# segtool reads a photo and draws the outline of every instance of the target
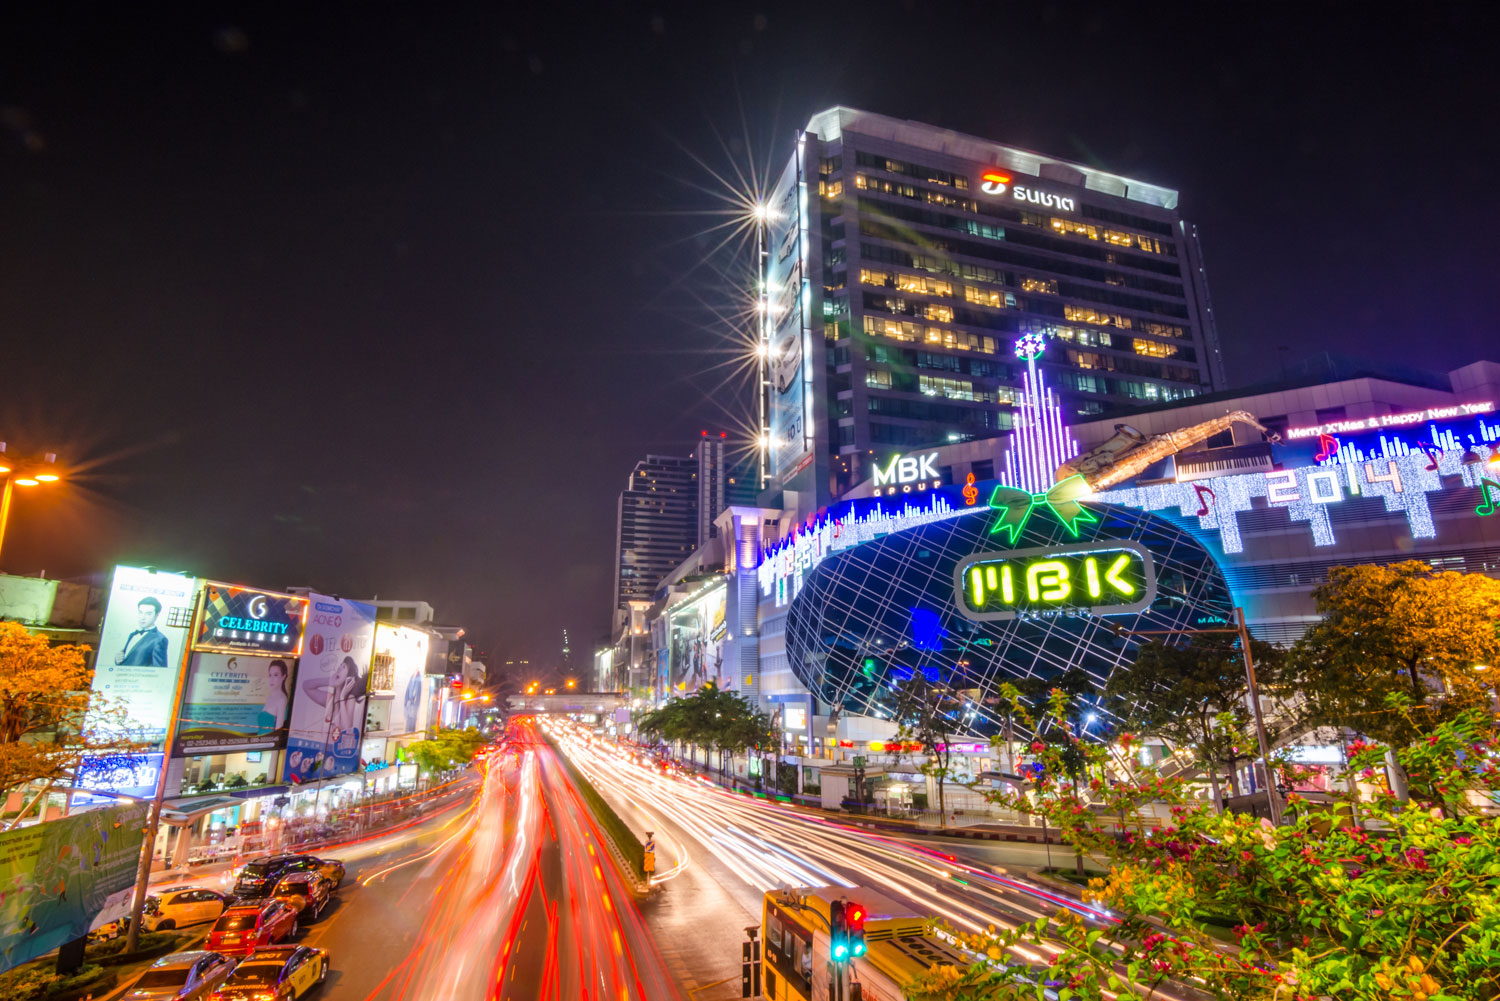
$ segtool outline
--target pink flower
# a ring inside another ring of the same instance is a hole
[[[1470,837],[1461,835],[1454,838],[1454,842],[1461,845],[1472,845],[1472,840]]]

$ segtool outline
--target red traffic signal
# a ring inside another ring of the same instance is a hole
[[[847,927],[847,933],[850,957],[858,957],[864,955],[866,951],[865,932],[865,925],[868,914],[862,904],[851,902],[844,905],[844,917]]]

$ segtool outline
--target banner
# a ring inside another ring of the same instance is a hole
[[[208,653],[197,653],[192,656],[173,756],[279,748],[285,744],[296,660],[291,659]]]
[[[109,599],[102,624],[92,686],[95,692],[124,704],[134,727],[139,728],[145,741],[162,741],[171,711],[171,702],[182,661],[184,643],[191,623],[198,584],[197,578],[118,565],[114,571]]]
[[[368,681],[375,634],[375,607],[363,603],[309,593],[310,610],[305,630],[304,651],[299,663],[296,696],[293,701],[284,770],[286,781],[298,784],[357,771],[359,765],[361,744],[365,729]]]
[[[102,793],[114,793],[138,799],[152,798],[158,782],[164,755],[160,752],[143,754],[88,755],[82,758],[76,771],[74,792],[70,802],[70,811],[119,804],[117,796],[92,794],[82,790],[98,790]]]
[[[215,583],[205,584],[202,613],[196,628],[193,650],[227,653],[247,652],[295,658],[301,654],[303,628],[308,609],[308,599],[299,596]]]
[[[429,703],[425,686],[429,634],[414,629],[378,623],[375,634],[375,653],[372,659],[370,692],[385,692],[393,695],[389,711],[388,730],[390,734],[422,733],[428,725]]]
[[[96,810],[0,834],[0,920],[0,968],[8,969],[44,955],[87,933],[95,918],[110,898],[133,886],[140,855],[147,805],[138,803]]]

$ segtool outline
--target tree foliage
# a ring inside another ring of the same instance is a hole
[[[939,812],[946,816],[944,788],[950,769],[952,739],[957,727],[954,716],[961,708],[961,702],[948,689],[934,684],[919,672],[894,687],[894,717],[898,727],[896,739],[900,744],[919,743],[928,760],[921,767],[922,773],[934,777],[937,787]]]
[[[1132,666],[1116,671],[1104,689],[1120,727],[1141,736],[1160,738],[1174,749],[1190,749],[1207,773],[1215,805],[1220,801],[1220,776],[1227,770],[1232,788],[1238,792],[1235,776],[1239,763],[1257,757],[1257,744],[1244,738],[1253,726],[1244,658],[1237,642],[1199,637],[1189,644],[1172,646],[1156,642],[1142,645]],[[1252,639],[1251,652],[1262,693],[1297,687],[1290,660],[1281,648]],[[1284,712],[1267,716],[1268,741],[1274,746],[1281,736],[1306,730],[1309,721],[1293,709],[1295,703],[1288,701]]]
[[[1492,673],[1474,670],[1481,665],[1500,675],[1500,581],[1478,574],[1436,572],[1426,563],[1411,561],[1386,566],[1332,567],[1327,582],[1313,591],[1322,618],[1296,645],[1292,654],[1306,677],[1304,691],[1323,721],[1387,743],[1407,744],[1467,710],[1487,707],[1494,694]],[[1412,708],[1399,714],[1386,701],[1393,693],[1403,696]]]
[[[467,764],[488,740],[477,728],[446,728],[438,727],[430,731],[425,739],[408,744],[403,750],[419,767],[422,771],[430,774],[444,771]]]
[[[670,699],[662,706],[643,715],[637,722],[637,730],[647,737],[713,749],[722,754],[737,754],[753,750],[770,751],[779,749],[779,736],[769,717],[759,711],[738,693],[721,690],[710,682],[688,696]]]
[[[1500,997],[1500,822],[1476,808],[1475,795],[1500,793],[1499,743],[1489,714],[1467,709],[1437,724],[1417,742],[1392,749],[1406,771],[1441,798],[1442,812],[1401,801],[1388,792],[1360,802],[1351,791],[1319,805],[1292,795],[1293,820],[1279,828],[1241,814],[1222,814],[1186,799],[1182,784],[1132,760],[1133,735],[1122,733],[1115,748],[1073,737],[1072,747],[1085,761],[1077,782],[1059,779],[1066,771],[1058,745],[1038,740],[1030,748],[1045,769],[1036,800],[995,792],[1009,808],[1042,813],[1082,850],[1110,867],[1107,877],[1090,882],[1090,895],[1119,921],[1088,921],[1069,911],[1015,928],[959,937],[981,959],[969,968],[933,967],[907,990],[913,1001],[1004,1001],[1039,998],[1047,988],[1060,998],[1097,999],[1134,992],[1147,996],[1168,982],[1187,983],[1212,997],[1242,1001],[1398,1001],[1476,1001]],[[1142,835],[1117,835],[1094,818],[1131,807],[1145,798],[1171,803],[1171,822]],[[1371,778],[1386,754],[1385,746],[1357,742],[1349,747],[1352,768]],[[1207,932],[1208,918],[1233,924],[1234,943],[1228,944]],[[1013,945],[1054,956],[1043,969],[1011,952]],[[1068,730],[1066,696],[1057,692],[1048,715]],[[1398,694],[1384,708],[1393,715],[1409,719],[1415,707]]]
[[[55,786],[71,786],[84,757],[117,756],[123,770],[131,770],[143,745],[131,739],[125,708],[91,691],[92,672],[86,665],[90,647],[79,645],[54,645],[47,637],[34,635],[18,622],[0,622],[0,798],[38,782],[43,792]]]

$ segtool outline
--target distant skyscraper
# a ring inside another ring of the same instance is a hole
[[[637,463],[617,504],[616,573],[613,608],[622,609],[630,600],[651,601],[662,578],[694,551],[699,535],[699,455],[683,457],[649,455]]]
[[[899,453],[1012,431],[1029,369],[1011,353],[1015,342],[1030,334],[1052,345],[1036,365],[1068,420],[1128,404],[1166,403],[1224,387],[1224,379],[1195,226],[1180,218],[1177,191],[1088,166],[915,122],[839,107],[813,115],[766,203],[765,329],[769,362],[770,486],[794,495],[782,504],[811,510],[834,499]]]

